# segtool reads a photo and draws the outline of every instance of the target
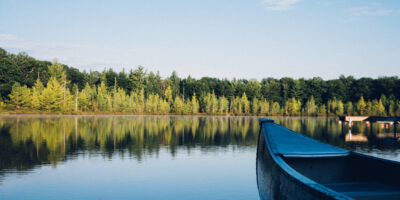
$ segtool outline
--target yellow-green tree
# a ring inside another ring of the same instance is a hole
[[[225,114],[229,112],[229,101],[223,96],[219,98],[218,105],[218,112],[221,114]]]
[[[197,114],[199,111],[199,103],[196,97],[196,93],[194,93],[192,97],[192,102],[191,100],[192,104],[192,112],[193,114]]]
[[[293,96],[293,98],[288,99],[285,105],[285,114],[290,115],[298,115],[300,113],[301,105],[300,101],[296,100]]]
[[[249,114],[250,112],[250,103],[247,97],[246,93],[243,93],[241,98],[240,101],[241,106],[243,110],[244,115],[245,114]]]
[[[173,100],[172,95],[172,91],[170,86],[168,85],[166,89],[165,88],[164,96],[167,102],[172,102]]]
[[[78,99],[79,105],[80,110],[85,111],[92,111],[92,100],[93,100],[95,96],[95,90],[92,89],[88,83],[86,83],[85,87],[79,94],[79,95]]]
[[[265,115],[269,114],[270,106],[269,102],[267,100],[263,99],[261,102],[260,109],[260,114]]]
[[[378,116],[384,116],[386,115],[385,110],[385,108],[381,99],[379,101],[375,100],[373,100],[372,105],[372,112],[373,110],[372,114]]]
[[[183,114],[184,109],[184,105],[182,99],[177,95],[175,98],[173,105],[174,109],[174,112],[177,114]]]
[[[253,98],[251,105],[251,113],[254,114],[258,115],[260,112],[260,106],[261,108],[260,102],[257,98]]]
[[[43,106],[44,110],[49,111],[61,111],[61,107],[63,100],[63,89],[55,77],[51,77],[43,91],[42,95],[43,99]]]
[[[25,86],[26,85],[22,86],[17,82],[12,86],[12,90],[9,96],[11,104],[17,109],[25,108],[29,107],[30,101],[30,89]]]
[[[309,100],[306,103],[305,110],[305,114],[310,115],[312,116],[317,114],[317,112],[318,108],[316,104],[313,96],[311,96]]]
[[[38,78],[35,83],[32,89],[31,101],[31,105],[33,109],[37,109],[38,110],[42,108],[42,102],[43,98],[42,97],[42,93],[44,89],[44,86],[39,78]]]
[[[367,113],[366,108],[366,103],[362,95],[361,97],[357,104],[357,111],[359,115],[363,115],[367,114],[366,111]]]
[[[348,115],[352,115],[354,111],[353,104],[351,101],[348,101],[345,106],[345,113]]]
[[[100,111],[110,111],[111,107],[110,108],[111,102],[108,101],[112,98],[110,98],[110,94],[108,92],[105,84],[103,80],[98,87],[97,90],[97,99],[98,107]]]
[[[340,100],[337,101],[337,106],[335,112],[336,115],[343,115],[344,111],[344,106],[342,101]]]
[[[273,102],[272,104],[270,113],[276,115],[281,113],[281,108],[279,103],[277,102]]]

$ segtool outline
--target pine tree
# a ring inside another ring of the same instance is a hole
[[[172,95],[172,91],[170,86],[168,84],[168,86],[165,91],[164,94],[164,98],[165,98],[167,102],[172,102],[173,100]]]
[[[18,109],[25,108],[29,107],[30,102],[30,89],[25,86],[26,85],[22,86],[17,82],[12,86],[12,90],[10,94],[9,95],[10,101],[15,108]]]
[[[257,115],[259,114],[260,110],[260,102],[257,98],[253,98],[251,105],[251,113]]]
[[[192,104],[192,112],[193,114],[197,114],[199,111],[199,103],[196,97],[196,93],[194,93],[192,97],[192,102],[191,100]]]
[[[173,106],[174,106],[174,112],[177,114],[183,114],[184,109],[184,105],[182,99],[177,95],[175,98]]]
[[[75,110],[75,108],[74,95],[71,94],[69,90],[66,90],[65,98],[64,103],[61,109],[61,111],[66,112],[71,112]]]
[[[345,113],[348,115],[352,115],[354,111],[353,105],[351,101],[348,101],[346,104],[345,109]]]
[[[91,106],[91,102],[90,87],[88,84],[86,84],[84,89],[79,93],[78,102],[79,107],[81,111],[89,111]]]
[[[43,106],[44,110],[49,111],[61,111],[61,107],[63,102],[63,89],[55,77],[51,77],[47,85],[43,91],[42,95],[43,97]]]
[[[229,103],[227,99],[223,96],[221,96],[218,101],[218,113],[223,114],[224,114],[228,113],[229,109]]]
[[[101,81],[101,82],[97,89],[97,99],[98,107],[100,111],[110,111],[110,108],[109,103],[111,102],[108,102],[110,98],[109,96],[110,96],[108,92],[104,81]]]
[[[143,88],[139,91],[138,98],[137,106],[137,110],[139,113],[143,113],[145,109],[145,99],[144,90]]]
[[[184,109],[183,113],[186,114],[192,113],[193,108],[191,107],[193,106],[191,101],[190,100],[186,100],[184,103]]]
[[[361,97],[357,104],[357,111],[359,115],[366,115],[367,113],[366,106],[367,106],[364,100],[363,96],[361,96]]]
[[[343,115],[344,111],[344,106],[342,101],[340,100],[336,102],[338,103],[337,104],[335,112],[336,115]]]
[[[209,113],[213,114],[217,113],[218,109],[218,99],[215,94],[214,91],[211,95],[211,112]]]
[[[293,116],[291,115],[298,115],[300,113],[301,105],[300,101],[296,100],[293,96],[293,98],[287,100],[286,104],[285,105],[285,114]]]
[[[42,107],[42,93],[44,89],[44,86],[39,78],[38,78],[35,83],[32,89],[31,101],[31,105],[33,109],[35,109],[40,110]]]
[[[381,99],[379,101],[375,100],[372,101],[372,114],[376,116],[384,116],[386,114],[385,111],[385,106],[384,108],[383,103]]]
[[[269,111],[270,109],[269,102],[264,99],[261,101],[260,112],[260,114],[264,115],[268,115],[270,113]]]
[[[327,113],[326,106],[327,105],[323,104],[319,106],[318,111],[318,115],[321,116],[325,116]]]
[[[313,96],[311,96],[309,100],[306,103],[305,110],[305,114],[312,116],[316,115],[317,113],[318,108],[316,104],[315,105],[315,100]]]
[[[282,113],[281,112],[280,104],[277,102],[273,102],[272,104],[270,113],[272,114],[276,114],[275,115]]]
[[[240,100],[241,106],[243,110],[243,113],[248,114],[250,113],[250,104],[248,99],[246,93],[243,93],[241,98]]]
[[[233,98],[231,103],[232,105],[232,113],[237,114],[242,114],[243,112],[243,108],[241,104],[240,98],[237,95],[234,99]]]

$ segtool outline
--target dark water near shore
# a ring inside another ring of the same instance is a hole
[[[257,117],[212,117],[172,116],[0,116],[0,199],[259,199],[256,183],[255,164],[257,138],[259,127]],[[394,135],[393,126],[383,126],[376,124],[371,128],[364,124],[356,122],[351,131],[346,126],[342,127],[336,118],[291,118],[275,117],[275,122],[291,129],[327,143],[388,159],[400,161],[400,144],[398,135]]]

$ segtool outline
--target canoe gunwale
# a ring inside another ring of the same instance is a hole
[[[290,156],[291,155],[283,155],[279,153],[275,153],[276,149],[275,145],[269,141],[268,136],[264,128],[264,123],[273,123],[273,120],[269,120],[261,121],[260,119],[260,127],[261,125],[260,133],[263,132],[264,138],[266,145],[268,153],[276,164],[281,170],[283,175],[290,180],[294,181],[298,185],[302,186],[302,189],[307,190],[311,192],[317,193],[321,198],[328,199],[354,199],[347,196],[337,192],[310,179],[300,173],[287,164],[283,158]],[[300,154],[296,157],[309,158],[329,157],[329,155],[304,155],[300,156]],[[333,155],[334,157],[343,156],[343,154]]]

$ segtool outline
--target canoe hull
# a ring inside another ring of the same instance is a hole
[[[256,163],[257,179],[257,184],[260,197],[261,200],[280,199],[346,199],[339,196],[335,197],[335,194],[333,194],[329,191],[322,192],[312,187],[319,187],[316,185],[310,186],[301,181],[289,174],[292,170],[279,156],[275,156],[270,153],[269,148],[265,141],[264,136],[262,129],[261,129],[259,134],[257,150],[257,159]],[[325,188],[319,188],[323,190]]]
[[[273,123],[273,120],[260,120],[260,129],[257,148],[257,161],[256,165],[257,181],[260,199],[264,200],[275,199],[363,199],[369,200],[382,199],[400,199],[400,162],[382,159],[342,149],[317,141]]]

